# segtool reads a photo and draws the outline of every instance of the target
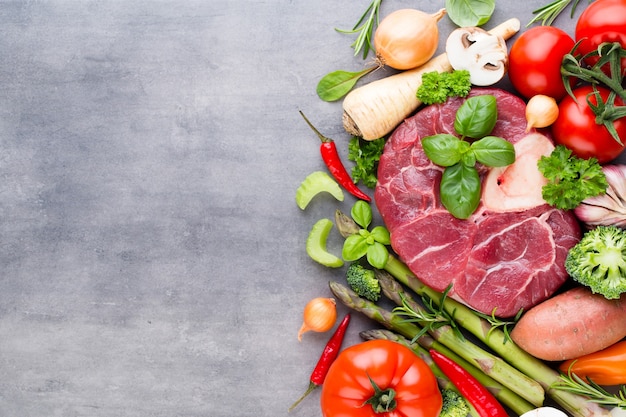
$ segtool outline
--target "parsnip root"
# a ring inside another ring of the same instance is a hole
[[[451,73],[452,69],[446,53],[438,55],[420,67],[377,80],[353,90],[343,100],[343,126],[348,133],[361,137],[366,140],[373,140],[383,137],[389,133],[422,104],[416,97],[417,90],[421,84],[422,74],[434,71]],[[512,18],[489,30],[490,33],[500,36],[506,40],[515,35],[520,29],[520,21],[516,18]]]

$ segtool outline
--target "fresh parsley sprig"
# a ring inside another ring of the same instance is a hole
[[[542,188],[542,196],[547,203],[559,209],[570,210],[578,206],[584,199],[602,194],[607,190],[608,183],[601,166],[596,158],[583,159],[573,155],[571,149],[559,144],[550,155],[541,157],[538,163],[538,168],[548,181]]]

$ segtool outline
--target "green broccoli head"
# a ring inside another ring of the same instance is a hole
[[[368,269],[357,263],[353,263],[347,268],[346,275],[347,281],[351,289],[360,296],[374,302],[380,298],[381,290],[380,284],[373,270]]]
[[[450,389],[443,389],[441,393],[442,393],[443,404],[442,405],[442,409],[439,416],[442,417],[465,417],[469,415],[470,410],[469,406],[466,401],[457,391]]]
[[[566,270],[575,281],[590,288],[593,293],[598,293],[609,299],[618,299],[622,293],[626,292],[626,231],[616,226],[599,226],[586,232],[578,243],[569,250],[565,264]]]

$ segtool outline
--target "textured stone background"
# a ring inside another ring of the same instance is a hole
[[[124,416],[129,417],[250,417],[287,415],[287,408],[307,386],[309,374],[329,335],[307,334],[299,344],[296,337],[304,304],[315,296],[330,295],[326,283],[339,275],[312,262],[303,249],[308,230],[318,218],[332,216],[336,207],[348,210],[354,199],[340,204],[320,197],[304,213],[294,205],[294,191],[308,173],[324,168],[318,156],[318,141],[297,113],[301,108],[325,134],[335,138],[344,156],[349,137],[341,128],[341,103],[324,103],[315,96],[315,85],[324,74],[337,69],[358,70],[367,65],[349,49],[354,38],[333,30],[352,26],[370,2],[323,0],[99,1],[0,1],[0,417]],[[539,2],[499,2],[490,26],[517,15],[525,26]],[[434,13],[444,1],[383,1],[382,13],[410,6]],[[319,416],[317,391],[290,415]],[[355,315],[346,344],[358,343],[358,330],[374,325]],[[453,28],[446,17],[440,24],[443,37]],[[330,237],[329,248],[337,252],[340,240]],[[569,15],[558,20],[570,26]]]

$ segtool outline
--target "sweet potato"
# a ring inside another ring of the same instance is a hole
[[[626,337],[626,295],[618,300],[609,300],[598,294],[594,294],[586,287],[576,287],[547,300],[527,311],[517,323],[511,333],[512,340],[529,353],[538,358],[549,361],[560,361],[574,358],[601,350],[617,342]]]

